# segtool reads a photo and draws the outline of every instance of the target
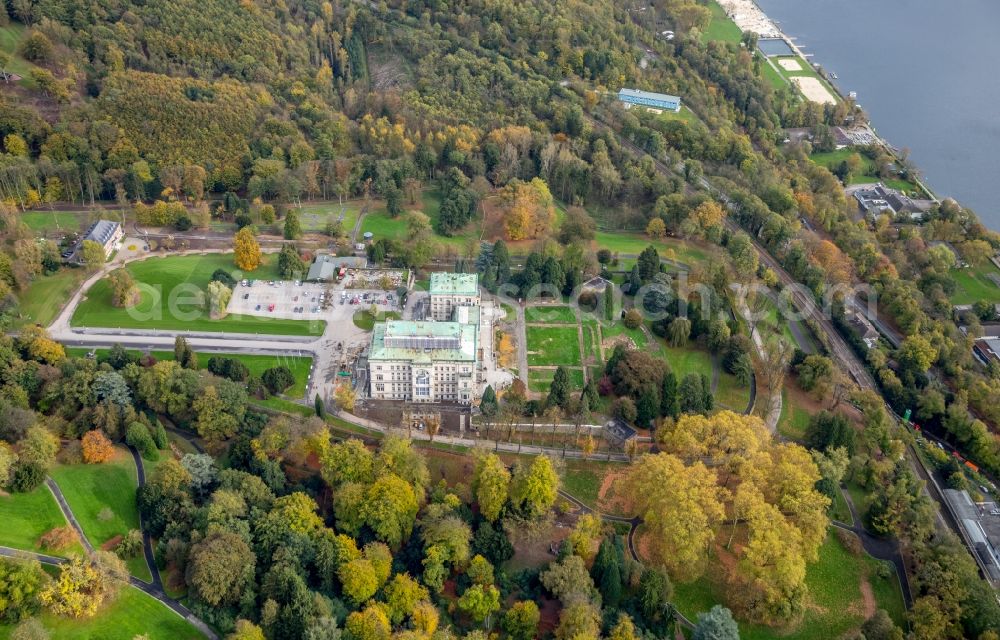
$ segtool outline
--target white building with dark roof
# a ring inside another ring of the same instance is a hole
[[[118,221],[103,220],[99,220],[90,227],[84,237],[83,242],[88,240],[96,242],[103,247],[105,253],[105,257],[109,258],[118,247],[124,236],[122,225]]]

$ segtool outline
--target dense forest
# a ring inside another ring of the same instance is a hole
[[[833,126],[865,117],[849,100],[825,108],[767,83],[751,46],[703,40],[710,11],[694,0],[657,0],[641,13],[611,1],[395,0],[386,2],[227,0],[178,1],[8,0],[0,6],[0,25],[24,30],[13,56],[30,71],[0,94],[1,288],[6,319],[16,318],[18,298],[39,275],[58,269],[59,246],[35,242],[18,214],[62,202],[172,203],[138,209],[165,212],[176,203],[230,220],[246,210],[314,198],[380,196],[394,215],[403,213],[402,194],[426,184],[445,194],[433,232],[449,237],[467,224],[484,198],[496,200],[506,240],[534,242],[532,267],[519,274],[488,250],[478,260],[487,286],[549,282],[568,289],[606,264],[588,247],[595,229],[650,230],[723,244],[734,259],[746,252],[748,236],[761,243],[820,300],[841,285],[867,283],[878,296],[881,310],[904,337],[901,346],[865,349],[844,318],[842,301],[833,296],[839,326],[863,356],[893,410],[911,409],[924,426],[944,435],[985,469],[1000,472],[1000,371],[975,362],[969,340],[996,311],[982,306],[955,316],[948,298],[956,285],[950,272],[959,259],[980,266],[1000,247],[1000,237],[952,199],[934,206],[921,224],[858,223],[839,177],[810,160],[810,142],[784,144],[786,127],[811,127],[820,143]],[[93,411],[74,380],[94,377],[134,394],[152,410],[200,424],[192,406],[220,414],[206,437],[224,442],[243,434],[243,466],[262,478],[254,496],[241,495],[239,470],[198,480],[177,469],[154,483],[165,495],[143,497],[152,518],[163,500],[179,510],[157,521],[162,532],[185,527],[170,553],[197,560],[201,549],[227,551],[249,529],[259,565],[245,563],[219,593],[202,593],[222,628],[261,604],[270,637],[290,637],[334,614],[330,602],[306,593],[320,584],[318,543],[326,545],[328,577],[340,561],[382,566],[394,558],[416,573],[419,535],[442,521],[479,525],[444,490],[436,492],[421,474],[380,463],[359,478],[329,480],[356,530],[379,531],[356,506],[363,489],[414,495],[389,528],[346,551],[319,523],[312,505],[284,487],[277,455],[250,451],[266,420],[235,411],[245,392],[163,364],[102,370],[54,355],[42,336],[5,345],[5,406],[14,412],[62,413],[76,438],[94,427]],[[866,484],[880,494],[875,515],[886,531],[900,534],[920,573],[913,626],[919,638],[974,637],[996,625],[995,604],[974,599],[969,566],[949,560],[956,547],[933,532],[914,476],[904,467],[878,401],[866,396]],[[623,85],[680,94],[695,117],[672,120],[620,109],[607,97]],[[434,252],[386,241],[372,246],[377,258],[419,266]],[[405,615],[384,601],[351,614],[357,625],[398,625]],[[748,346],[719,341],[733,372],[747,369]],[[870,148],[873,163],[915,173],[906,161]],[[121,437],[138,413],[109,417],[109,437]],[[432,246],[429,221],[411,217],[413,236]],[[373,569],[368,596],[388,587],[389,572]],[[703,177],[726,194],[730,207],[722,207],[702,186]],[[733,275],[715,264],[698,274],[708,283]],[[277,522],[291,513],[302,530],[280,531]],[[426,587],[398,584],[419,603]],[[722,223],[729,215],[748,235],[729,233]],[[448,552],[429,544],[438,563],[455,562]],[[750,271],[771,282],[774,274],[754,262]],[[673,42],[655,36],[663,26],[678,30]],[[245,580],[254,601],[233,597]],[[564,220],[556,226],[555,203],[569,207]],[[494,581],[483,579],[477,596],[486,599]],[[635,272],[636,285],[656,277]],[[411,622],[431,635],[427,619]],[[678,170],[666,174],[654,160]],[[666,321],[653,330],[669,335]],[[4,436],[19,443],[24,432]]]

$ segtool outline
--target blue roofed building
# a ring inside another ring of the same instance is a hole
[[[636,89],[622,88],[618,93],[618,97],[621,102],[677,112],[681,110],[681,98],[677,96],[651,92]]]

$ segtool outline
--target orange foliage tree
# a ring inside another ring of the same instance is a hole
[[[97,464],[109,461],[114,455],[114,448],[112,444],[102,431],[96,429],[86,433],[82,439],[82,454],[85,462],[91,464]]]

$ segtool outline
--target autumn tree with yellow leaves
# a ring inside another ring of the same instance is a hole
[[[236,266],[240,269],[247,272],[256,270],[262,264],[262,255],[260,246],[251,227],[244,227],[237,232],[234,238],[234,261]]]
[[[805,581],[807,565],[816,561],[827,531],[829,499],[815,488],[822,475],[806,448],[793,444],[776,442],[760,418],[723,411],[711,416],[685,415],[675,423],[666,423],[657,433],[660,454],[641,457],[629,477],[640,514],[650,528],[653,558],[679,580],[695,579],[705,568],[711,547],[735,555],[737,561],[726,566],[730,604],[754,620],[767,623],[788,620],[802,611],[808,591]]]
[[[502,194],[504,232],[507,240],[513,241],[538,238],[551,230],[555,217],[554,201],[546,183],[541,178],[535,178],[528,182],[514,180],[504,190]]]

